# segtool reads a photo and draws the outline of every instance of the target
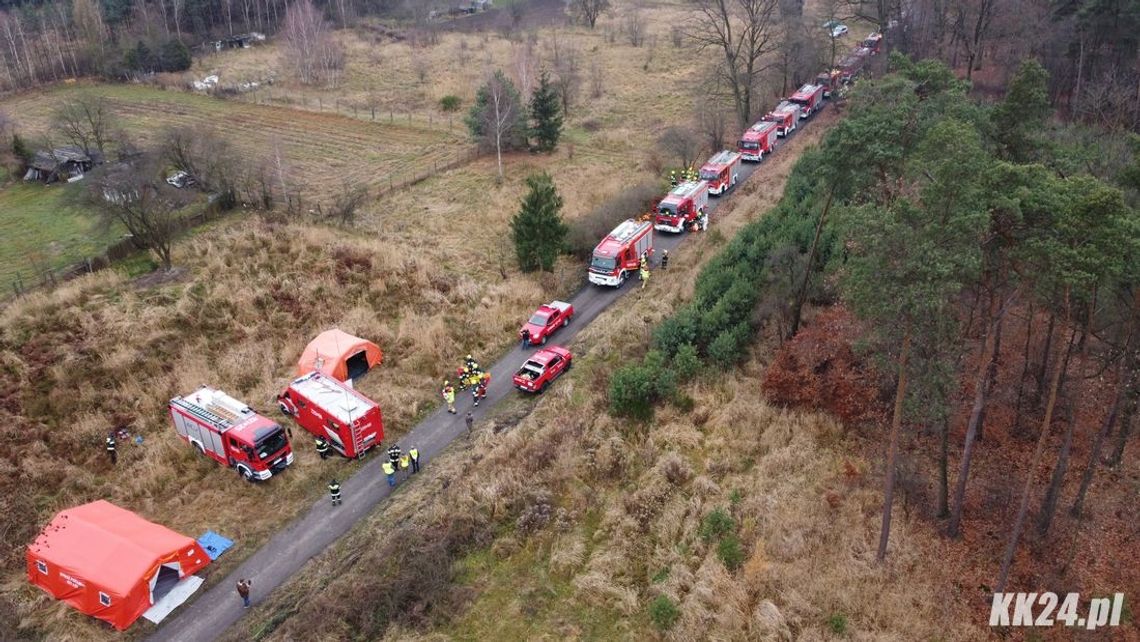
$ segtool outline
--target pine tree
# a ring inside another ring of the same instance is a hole
[[[568,228],[562,220],[560,212],[564,201],[557,191],[550,175],[545,172],[529,176],[526,181],[529,191],[523,199],[520,210],[511,221],[511,231],[516,250],[520,269],[526,273],[539,269],[552,271],[555,260],[562,249]]]
[[[561,133],[563,122],[560,97],[557,90],[550,81],[548,72],[544,69],[540,76],[539,83],[533,92],[530,104],[530,115],[533,122],[530,134],[536,141],[536,147],[539,151],[550,152],[556,148]]]

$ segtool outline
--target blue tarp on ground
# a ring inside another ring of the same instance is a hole
[[[198,542],[209,556],[211,560],[216,560],[220,555],[233,546],[233,541],[226,538],[212,531],[207,531],[205,534],[198,538]]]

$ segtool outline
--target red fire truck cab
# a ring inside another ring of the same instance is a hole
[[[654,229],[664,231],[676,233],[684,231],[686,227],[695,223],[703,225],[707,223],[705,215],[708,205],[708,184],[703,180],[697,181],[685,181],[672,188],[668,194],[658,204],[654,220]]]
[[[350,458],[362,456],[367,450],[380,444],[383,437],[383,424],[381,411],[378,404],[341,382],[318,372],[312,372],[293,381],[278,397],[279,406],[282,412],[293,417],[300,426],[315,436],[326,439],[332,447],[346,457]]]
[[[798,120],[800,119],[801,109],[799,105],[786,100],[780,102],[773,110],[764,116],[763,120],[777,124],[777,136],[786,137],[789,132],[796,130]]]
[[[807,119],[818,110],[822,101],[824,88],[820,85],[810,84],[806,84],[790,97],[789,101],[800,105],[802,110],[801,119]]]
[[[850,83],[861,73],[866,61],[865,57],[853,53],[844,57],[839,63],[838,68],[840,72],[840,78],[842,83],[846,84]]]
[[[743,160],[748,161],[758,162],[762,159],[764,154],[772,152],[776,147],[779,128],[777,123],[763,120],[756,123],[743,133],[738,145]]]
[[[651,256],[653,249],[653,224],[649,221],[636,221],[629,218],[612,230],[595,248],[588,271],[588,279],[592,284],[620,287],[631,273],[635,273],[639,269],[642,256]]]
[[[195,392],[183,397],[176,397],[170,401],[169,408],[173,424],[179,436],[198,449],[200,453],[236,470],[247,480],[266,480],[293,463],[294,456],[285,431],[275,422],[253,411],[249,406],[218,390],[204,386]]]
[[[700,169],[700,178],[708,184],[708,195],[721,195],[735,185],[739,179],[739,172],[741,157],[740,153],[727,150],[722,150],[710,158]]]

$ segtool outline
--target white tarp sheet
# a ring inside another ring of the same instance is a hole
[[[202,584],[204,580],[197,576],[191,576],[182,580],[170,590],[167,594],[144,613],[143,617],[154,624],[158,624],[176,608],[188,599]]]

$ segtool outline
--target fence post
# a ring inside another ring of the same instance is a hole
[[[376,116],[376,110],[374,105],[372,106],[371,107],[371,120],[375,122]]]
[[[319,96],[318,95],[318,99],[319,111],[323,111],[323,98]]]
[[[393,111],[390,110],[390,123],[394,122],[394,115]]]

